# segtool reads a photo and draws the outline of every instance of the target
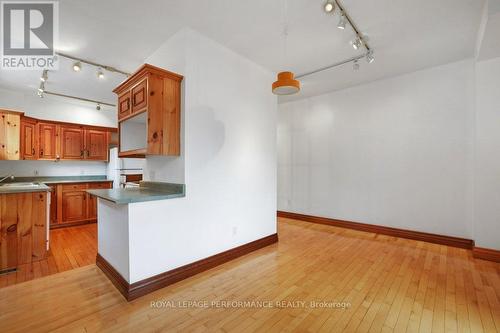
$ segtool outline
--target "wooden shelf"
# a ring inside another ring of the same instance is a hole
[[[119,152],[118,156],[121,158],[145,158],[146,152],[146,148],[141,148],[143,149],[138,149],[125,151]]]

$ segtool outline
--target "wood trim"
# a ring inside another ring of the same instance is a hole
[[[136,82],[145,76],[151,74],[158,75],[162,77],[166,77],[180,82],[183,78],[183,76],[179,74],[145,63],[137,70],[127,79],[114,89],[113,92],[119,94],[125,90],[130,89],[133,84],[134,86]]]
[[[24,114],[24,112],[15,110],[7,109],[0,109],[0,113],[11,114],[18,115],[22,117]]]
[[[467,239],[450,236],[434,234],[409,230],[355,222],[314,216],[290,212],[278,211],[276,216],[280,217],[294,219],[308,222],[328,225],[345,228],[368,232],[416,240],[439,244],[461,248],[468,249],[472,249],[474,245],[474,241],[470,239]]]
[[[128,301],[132,300],[128,298],[130,285],[115,269],[113,266],[98,253],[97,252],[96,259],[96,266],[99,267],[108,278],[118,290]]]
[[[116,287],[128,301],[132,300],[197,274],[227,262],[272,244],[278,242],[278,234],[271,235],[251,242],[200,260],[177,268],[154,276],[134,283],[130,284],[98,253],[96,259],[96,264],[107,276]]]
[[[131,150],[127,151],[123,151],[119,152],[118,156],[121,158],[121,157],[138,158],[144,158],[146,153],[146,148],[143,148],[139,149]]]
[[[472,250],[473,257],[475,258],[496,262],[500,262],[500,251],[492,249],[477,247],[474,246]]]
[[[80,220],[73,222],[67,222],[52,224],[50,225],[50,229],[56,229],[68,227],[83,225],[95,223],[97,223],[97,219],[93,218],[93,219]]]

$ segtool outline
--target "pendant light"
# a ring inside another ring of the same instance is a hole
[[[294,94],[300,91],[300,82],[294,78],[294,73],[288,71],[284,71],[277,74],[277,80],[272,85],[272,90],[273,94],[280,95],[289,95]],[[283,34],[284,56],[284,60],[286,60],[287,54],[287,40],[288,32],[287,9],[287,0],[284,0],[284,25]]]

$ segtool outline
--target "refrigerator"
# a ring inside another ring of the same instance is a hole
[[[118,158],[118,148],[114,147],[110,149],[109,156],[109,161],[107,169],[107,175],[108,179],[113,180],[113,188],[117,188],[124,187],[125,183],[125,175],[138,174],[143,174],[143,171],[145,160],[144,158]]]

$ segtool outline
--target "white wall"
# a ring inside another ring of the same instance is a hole
[[[476,117],[475,121],[476,129],[476,157],[475,180],[475,236],[476,246],[488,248],[495,248],[500,250],[500,57],[485,61],[481,61],[476,64]]]
[[[129,210],[131,240],[130,245],[131,261],[130,278],[132,283],[139,280],[276,233],[276,124],[277,100],[270,90],[273,75],[244,58],[191,30],[182,30],[145,61],[152,64],[184,75],[182,158],[147,158],[145,170],[146,179],[170,182],[184,178],[186,186],[186,198],[131,204]]]
[[[117,118],[115,108],[103,107],[100,111],[96,110],[94,106],[87,103],[73,102],[70,100],[63,98],[48,96],[40,98],[33,94],[25,93],[4,89],[0,89],[0,109],[11,109],[24,112],[26,116],[34,117],[38,119],[43,119],[83,124],[113,127],[117,127]],[[46,161],[0,161],[0,175],[13,174],[17,176],[59,176],[98,175],[105,175],[107,163],[99,162],[63,161],[58,162]]]
[[[94,162],[70,161],[61,161],[57,162],[51,161],[35,161],[21,160],[19,161],[0,161],[0,175],[8,175],[12,174],[19,177],[24,176],[30,177],[37,176],[68,176],[91,175],[106,175],[107,169],[107,163],[95,161]]]
[[[278,133],[278,210],[288,211],[460,237],[473,238],[472,193],[474,92],[474,61],[467,60],[370,83],[344,90],[280,105]]]

